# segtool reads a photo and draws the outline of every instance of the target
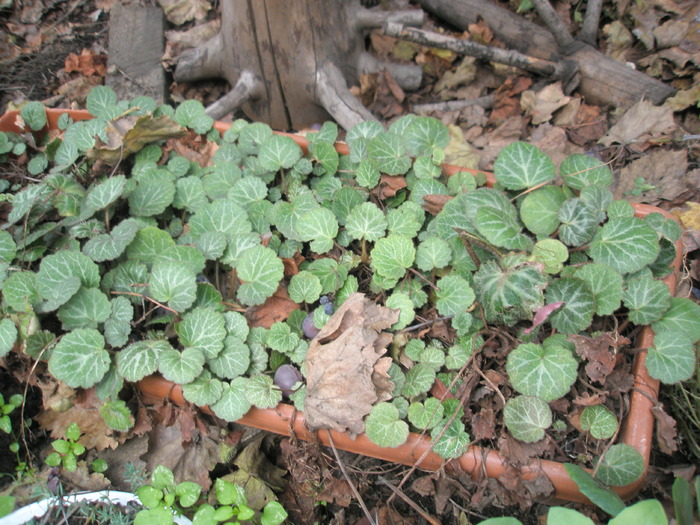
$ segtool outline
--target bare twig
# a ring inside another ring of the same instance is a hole
[[[549,1],[550,0],[531,0],[538,13],[545,23],[553,35],[560,49],[564,49],[568,47],[575,41],[556,12]]]
[[[395,487],[384,478],[379,475],[378,481],[389,488],[394,494],[398,496],[406,503],[423,517],[426,521],[432,525],[439,525],[442,523],[440,521],[433,517],[425,511],[418,505],[401,491]]]
[[[596,45],[597,36],[602,6],[602,0],[588,0],[582,28],[579,35],[579,39],[593,46]]]
[[[435,103],[416,104],[411,106],[413,112],[418,113],[436,111],[455,111],[463,109],[466,107],[477,105],[486,109],[492,107],[495,97],[492,95],[487,95],[482,97],[465,100],[453,100]]]
[[[490,46],[483,45],[469,40],[462,40],[437,33],[391,23],[384,25],[383,31],[386,35],[427,46],[450,50],[460,54],[472,56],[480,59],[509,65],[545,76],[559,77],[563,72],[560,63],[545,60],[529,56],[514,50],[506,50]]]
[[[371,525],[377,525],[377,524],[356,487],[348,475],[343,463],[340,458],[329,430],[326,430],[331,447],[339,467],[342,473],[349,485],[354,495],[361,507],[366,517]]]

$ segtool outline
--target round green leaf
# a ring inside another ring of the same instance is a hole
[[[573,509],[569,509],[564,507],[551,507],[548,512],[547,517],[547,525],[558,525],[562,524],[573,525],[595,525],[595,523],[588,517]]]
[[[67,331],[79,328],[97,328],[99,324],[107,320],[111,313],[111,305],[106,295],[96,288],[89,288],[81,287],[75,295],[57,310],[58,318],[61,320],[63,329]]]
[[[539,189],[529,194],[524,198],[520,208],[520,215],[522,221],[529,231],[537,235],[549,235],[553,233],[559,225],[559,220],[558,215],[559,209],[565,200],[564,194],[561,188],[549,185]]]
[[[593,239],[588,252],[595,262],[607,264],[620,273],[632,273],[641,269],[655,260],[659,252],[658,234],[648,225],[638,218],[634,217],[611,218],[598,232]]]
[[[390,279],[403,277],[407,269],[413,264],[415,257],[415,248],[411,239],[401,235],[395,234],[391,234],[388,236],[380,239],[376,242],[374,247],[371,252],[371,266],[382,276]]]
[[[433,451],[445,459],[457,458],[463,454],[467,450],[470,440],[469,434],[465,430],[464,425],[457,417],[450,425],[439,439],[437,438],[447,422],[446,420],[431,430],[431,438],[433,442]]]
[[[4,230],[0,230],[0,260],[7,263],[11,263],[15,257],[16,253],[16,244],[13,239],[10,233]]]
[[[494,173],[498,182],[508,189],[513,190],[521,190],[530,188],[551,180],[555,177],[555,168],[552,160],[535,146],[522,142],[515,142],[505,147],[500,153],[494,164]]]
[[[332,211],[326,208],[318,208],[308,211],[299,218],[297,227],[301,240],[306,241],[310,241],[310,248],[315,252],[321,254],[325,253],[331,250],[333,246],[333,241],[338,233],[338,223]]]
[[[668,520],[665,509],[659,500],[653,499],[641,501],[625,508],[609,521],[607,525],[627,525],[631,524],[642,525],[668,525]]]
[[[561,224],[559,228],[559,237],[561,241],[570,246],[580,246],[592,239],[597,227],[598,221],[595,211],[587,206],[580,199],[574,198],[565,201],[561,206],[558,213],[558,218]]]
[[[118,199],[122,194],[126,185],[126,177],[123,175],[115,175],[90,189],[85,199],[85,205],[88,209],[98,211],[107,207]]]
[[[525,442],[531,443],[541,440],[545,435],[545,430],[551,426],[552,422],[552,415],[551,410],[547,402],[537,397],[527,396],[521,396],[509,399],[503,410],[504,421],[509,431],[515,438]]]
[[[381,172],[390,175],[401,175],[406,173],[411,167],[411,158],[406,155],[405,148],[404,138],[391,132],[385,132],[370,140],[368,147],[368,153],[370,158]]]
[[[246,210],[229,199],[217,199],[198,210],[196,214],[189,221],[190,231],[195,237],[206,232],[219,232],[229,236],[237,234],[248,233],[252,231],[252,225],[248,219]]]
[[[202,371],[205,360],[204,354],[199,350],[195,348],[186,348],[181,352],[174,349],[165,350],[159,353],[159,361],[158,368],[162,375],[167,379],[177,384],[186,384],[192,382]]]
[[[436,306],[441,316],[454,315],[459,312],[466,311],[473,303],[475,298],[475,294],[466,279],[456,275],[449,275],[438,280],[436,283],[438,289],[436,292]]]
[[[700,305],[687,298],[677,298],[675,297],[671,299],[671,306],[663,315],[660,319],[651,325],[655,333],[660,333],[664,331],[677,332],[686,333],[693,343],[700,339]]]
[[[239,277],[243,283],[238,290],[238,299],[244,304],[252,306],[261,304],[274,293],[284,274],[284,265],[272,249],[261,246],[256,246],[251,248],[242,255],[237,269]]]
[[[649,374],[654,378],[668,384],[689,379],[695,371],[696,361],[695,350],[691,341],[684,332],[677,332],[663,331],[656,334],[654,338],[654,346],[649,348],[646,363]]]
[[[224,348],[215,359],[208,360],[208,366],[214,374],[223,379],[233,379],[246,373],[250,365],[251,359],[251,352],[244,340],[236,336],[230,335],[224,341]]]
[[[217,416],[227,421],[233,422],[238,420],[250,410],[251,405],[246,396],[248,378],[239,377],[224,385],[223,391],[219,400],[210,407]]]
[[[667,285],[662,282],[649,277],[640,277],[640,278],[629,280],[623,294],[623,303],[629,310],[628,314],[631,321],[640,325],[645,325],[658,320],[670,306],[671,302],[671,295]]]
[[[163,213],[173,202],[176,190],[172,175],[164,171],[156,171],[144,175],[140,178],[134,191],[129,194],[128,202],[131,215],[147,217]]]
[[[441,422],[444,412],[444,408],[438,399],[431,397],[422,402],[412,402],[408,408],[408,419],[413,426],[421,430],[427,429],[431,429]]]
[[[611,446],[605,454],[596,474],[597,479],[607,485],[614,486],[624,486],[634,482],[643,474],[645,467],[643,458],[639,452],[631,446],[623,443],[619,443]]]
[[[444,149],[449,144],[450,138],[448,128],[440,121],[434,118],[428,117],[415,117],[406,128],[403,136],[408,153],[413,156],[426,155],[430,155],[435,148]]]
[[[128,218],[115,226],[110,234],[101,234],[89,240],[83,247],[83,252],[94,261],[99,262],[116,259],[125,251],[127,247],[134,239],[139,229],[137,222]]]
[[[3,297],[8,306],[18,312],[25,311],[31,311],[32,307],[36,305],[42,300],[38,290],[37,277],[35,273],[28,271],[19,271],[11,273],[2,286]]]
[[[175,247],[175,243],[172,237],[167,232],[155,227],[147,227],[138,231],[134,239],[127,248],[127,256],[130,262],[140,262],[150,267],[159,256]]]
[[[178,312],[182,312],[188,309],[192,305],[196,298],[196,276],[187,266],[173,262],[163,262],[154,265],[149,280],[149,291],[152,298],[162,303],[167,303],[169,307]]]
[[[100,408],[100,413],[108,427],[119,432],[127,432],[134,426],[134,419],[124,400],[118,399],[117,400],[105,402]]]
[[[408,425],[403,421],[399,420],[399,416],[398,409],[390,403],[383,402],[373,406],[370,413],[365,420],[367,437],[375,444],[381,447],[395,448],[405,443],[409,433]]]
[[[16,326],[10,318],[3,318],[0,322],[0,357],[3,357],[12,350],[16,341],[18,333]]]
[[[426,364],[420,363],[413,366],[405,375],[405,383],[401,393],[407,398],[415,397],[428,391],[432,386],[435,381],[436,374],[434,369]]]
[[[552,345],[544,346],[532,343],[525,343],[520,345],[507,356],[507,371],[512,385],[518,392],[527,396],[536,396],[548,402],[563,397],[570,389],[577,377],[578,365],[570,350],[558,345]]]
[[[590,263],[576,270],[575,276],[585,282],[595,298],[596,314],[601,316],[610,315],[620,307],[623,291],[622,289],[623,279],[619,272],[618,272],[606,264]]]
[[[554,274],[558,273],[562,270],[564,262],[568,259],[569,255],[568,250],[564,244],[560,241],[555,239],[546,238],[537,242],[533,248],[532,253],[532,259],[544,264],[544,272],[550,274]]]
[[[194,213],[203,206],[205,206],[209,201],[205,192],[204,186],[201,178],[197,176],[181,177],[176,181],[175,192],[172,204],[175,209],[183,209],[191,213]]]
[[[392,330],[401,330],[413,321],[415,317],[415,312],[413,303],[408,295],[401,292],[394,291],[387,299],[385,303],[387,308],[396,309],[400,310],[398,321],[391,326]]]
[[[427,272],[436,269],[440,269],[448,266],[452,258],[452,252],[448,242],[438,237],[429,237],[420,243],[416,251],[415,265],[421,270]]]
[[[288,292],[291,299],[297,303],[315,303],[319,298],[322,291],[322,286],[320,280],[317,276],[306,270],[302,270],[291,278],[288,288]]]
[[[298,345],[300,340],[299,335],[291,330],[290,326],[283,322],[275,322],[270,328],[267,339],[267,344],[274,350],[284,353],[292,353]]]
[[[301,150],[294,140],[289,137],[278,135],[272,135],[265,140],[260,146],[258,156],[261,165],[266,171],[275,172],[281,169],[287,169],[292,168],[297,161],[301,158],[302,154]]]
[[[58,295],[61,284],[72,277],[77,277],[85,288],[96,288],[100,285],[99,269],[97,265],[85,255],[80,252],[65,250],[43,257],[37,277],[37,283],[39,291],[44,298],[52,298]]]
[[[373,203],[369,202],[365,202],[355,207],[349,212],[346,222],[346,229],[349,235],[354,239],[364,239],[370,242],[374,242],[384,236],[387,226],[387,221],[384,213]]]
[[[105,344],[103,336],[95,329],[78,329],[64,335],[54,348],[49,361],[49,370],[52,375],[73,388],[90,388],[100,381],[107,372],[110,365],[110,355],[104,348]]]
[[[590,326],[595,310],[595,298],[584,281],[575,277],[559,278],[553,282],[547,287],[545,295],[547,304],[558,302],[564,302],[563,306],[555,311],[548,319],[553,328],[564,334],[576,334]]]
[[[566,158],[561,164],[559,168],[560,175],[564,181],[566,185],[576,190],[582,190],[588,186],[596,185],[608,187],[613,183],[613,176],[609,167],[598,160],[590,156],[582,154],[575,154]]]
[[[139,341],[130,345],[119,351],[116,355],[116,363],[118,371],[127,381],[135,382],[153,373],[157,370],[159,356],[164,352],[173,350],[169,343],[164,340],[150,340]]]
[[[117,115],[114,115],[115,107],[117,104],[117,97],[114,91],[109,86],[96,86],[89,91],[86,101],[86,108],[94,117],[102,117],[109,120]]]
[[[217,402],[221,397],[223,390],[222,382],[218,379],[212,377],[210,372],[203,370],[203,372],[192,382],[182,386],[183,396],[190,402],[196,405],[201,406],[211,405]]]
[[[246,388],[246,396],[250,404],[262,409],[275,407],[282,401],[282,393],[280,389],[274,385],[272,377],[262,374],[258,374],[249,378]]]
[[[498,209],[488,206],[481,207],[473,220],[478,231],[487,241],[496,246],[516,250],[528,250],[532,245],[532,240],[521,232],[522,227],[518,222],[516,218],[509,215],[505,215]]]
[[[33,131],[40,131],[47,123],[46,111],[41,102],[35,101],[25,103],[21,108],[20,115],[27,125]]]
[[[589,431],[592,436],[597,439],[609,439],[614,435],[618,427],[618,422],[615,415],[603,405],[594,405],[583,408],[580,418],[581,428],[586,431]]]
[[[223,314],[208,307],[198,307],[185,315],[182,321],[175,326],[175,330],[179,337],[181,343],[184,347],[195,348],[202,352],[207,359],[214,359],[224,347],[224,340],[227,334],[225,326],[225,320]]]

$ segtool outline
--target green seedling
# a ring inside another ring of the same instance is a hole
[[[48,455],[45,461],[47,465],[54,467],[61,467],[70,472],[74,472],[77,468],[78,458],[86,452],[85,447],[78,442],[81,434],[78,424],[73,421],[66,430],[65,439],[57,439],[52,442],[52,447],[55,451]]]

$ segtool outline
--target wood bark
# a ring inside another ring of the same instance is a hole
[[[476,23],[480,17],[484,19],[499,40],[503,41],[508,47],[528,55],[551,61],[558,61],[564,56],[578,62],[580,78],[579,91],[589,103],[625,107],[629,107],[645,96],[657,105],[673,94],[675,90],[663,83],[610,58],[583,42],[575,41],[567,48],[561,50],[553,35],[547,29],[526,20],[518,15],[487,0],[418,0],[425,10],[461,29],[466,29],[469,24]]]
[[[422,23],[423,10],[385,12],[377,9],[367,10],[356,0],[222,0],[222,28],[219,34],[204,45],[181,55],[175,74],[175,81],[190,81],[204,78],[221,77],[229,81],[232,91],[206,110],[217,119],[240,107],[249,118],[267,123],[277,130],[298,129],[333,118],[343,127],[348,128],[360,121],[375,118],[349,91],[348,82],[357,83],[359,73],[389,67],[377,61],[368,60],[365,51],[365,35],[367,30],[389,21],[397,21],[408,25]],[[404,66],[395,69],[404,87],[415,88],[420,84],[421,68]]]

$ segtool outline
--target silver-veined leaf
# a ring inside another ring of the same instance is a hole
[[[605,264],[597,263],[590,263],[576,270],[575,277],[583,280],[588,286],[594,296],[596,307],[596,314],[601,316],[610,315],[620,307],[623,293],[623,279],[619,272]]]
[[[644,325],[649,324],[660,319],[664,313],[671,306],[671,295],[667,285],[661,281],[656,280],[650,277],[639,277],[641,278],[632,279],[627,282],[627,286],[623,293],[623,303],[628,309],[628,315],[630,320],[639,325]]]
[[[73,330],[79,328],[97,328],[97,326],[107,320],[111,313],[111,305],[106,295],[96,288],[89,288],[81,287],[68,301],[59,308],[57,314],[62,323],[62,326],[65,331]]]
[[[559,168],[560,175],[567,186],[577,190],[582,190],[588,186],[597,185],[605,187],[609,187],[613,181],[613,176],[609,167],[593,157],[582,154],[573,154],[565,159],[561,164]]]
[[[380,172],[390,175],[401,175],[406,173],[411,167],[411,158],[406,153],[404,139],[400,136],[390,132],[386,132],[381,134],[370,140],[368,147],[368,153],[371,160],[376,165]]]
[[[563,397],[570,389],[577,377],[578,365],[571,352],[562,346],[554,345],[543,346],[535,343],[525,343],[520,345],[508,355],[507,364],[507,371],[512,385],[518,392],[527,396],[536,396],[548,402]]]
[[[367,437],[375,444],[381,447],[386,447],[395,448],[405,443],[409,433],[408,425],[399,419],[398,409],[390,403],[382,402],[372,407],[370,414],[365,418],[366,431]]]
[[[102,234],[92,238],[83,247],[83,252],[94,261],[99,262],[116,259],[125,251],[127,247],[134,239],[139,229],[138,223],[131,219],[126,219],[114,227],[110,234]]]
[[[287,169],[292,168],[297,161],[301,158],[302,154],[301,150],[294,140],[289,137],[278,135],[272,135],[265,140],[260,146],[258,156],[262,168],[270,172],[275,172],[281,169]]]
[[[535,146],[524,142],[515,142],[505,147],[499,154],[494,164],[494,173],[498,182],[508,189],[513,190],[519,190],[528,189],[551,180],[555,177],[555,168],[552,160]]]
[[[181,264],[170,262],[162,262],[154,265],[149,279],[148,286],[151,297],[157,301],[168,304],[168,306],[177,312],[182,312],[188,309],[194,302],[196,298],[196,275],[187,267]]]
[[[667,384],[671,384],[689,379],[695,371],[696,359],[695,350],[691,341],[685,332],[677,332],[663,331],[655,334],[654,345],[648,349],[646,364],[650,376]]]
[[[158,369],[165,378],[177,384],[186,384],[192,381],[202,372],[205,361],[205,356],[201,351],[195,348],[186,348],[181,352],[174,349],[165,350],[159,353]]]
[[[595,310],[595,297],[584,281],[575,277],[568,277],[555,280],[546,289],[546,300],[547,304],[563,302],[563,306],[556,310],[548,319],[553,328],[564,334],[576,334],[590,326]]]
[[[225,320],[223,314],[211,308],[205,307],[198,307],[187,313],[181,322],[176,324],[175,330],[179,337],[181,344],[185,347],[195,348],[202,352],[208,360],[216,357],[223,348],[226,335]]]
[[[223,391],[223,384],[219,379],[212,377],[210,371],[205,370],[192,382],[182,386],[183,395],[189,402],[199,406],[211,405],[219,400]]]
[[[215,359],[208,360],[208,365],[211,371],[217,376],[223,379],[233,379],[246,373],[250,365],[251,355],[249,347],[240,337],[229,335],[224,339],[224,348]]]
[[[637,217],[622,217],[610,219],[596,234],[591,243],[588,253],[595,262],[606,264],[621,273],[633,273],[654,262],[659,252],[658,234],[647,224]]]
[[[307,212],[299,218],[297,227],[300,238],[304,241],[310,241],[310,246],[311,250],[317,253],[322,254],[331,250],[333,246],[333,241],[338,233],[338,223],[332,211],[326,208],[317,208]]]
[[[565,201],[561,206],[558,213],[558,218],[560,222],[559,231],[559,237],[562,242],[570,246],[580,246],[592,239],[596,231],[598,222],[598,218],[595,211],[587,206],[579,198],[573,198]]]
[[[586,406],[581,413],[580,420],[581,428],[590,433],[595,439],[609,439],[614,435],[618,428],[618,422],[616,416],[608,409],[603,405]]]
[[[624,443],[619,443],[612,446],[608,449],[598,467],[596,478],[607,485],[612,486],[624,486],[634,482],[641,477],[645,469],[644,460],[640,453],[633,447]]]
[[[437,289],[436,294],[436,306],[439,313],[444,316],[454,315],[462,311],[466,311],[473,303],[475,298],[475,294],[467,280],[457,275],[447,275],[436,282]]]
[[[164,340],[149,340],[139,341],[127,346],[116,354],[116,363],[118,371],[127,381],[134,382],[138,381],[156,371],[161,354],[165,352],[174,350],[170,344]]]
[[[363,239],[373,243],[385,235],[387,224],[386,218],[383,212],[372,202],[365,202],[355,207],[348,213],[346,224],[346,229],[349,235],[354,239]]]
[[[391,234],[388,236],[380,239],[376,242],[374,247],[371,252],[371,266],[382,276],[388,278],[401,278],[409,267],[413,264],[415,257],[416,250],[411,239],[401,235]]]
[[[110,355],[104,348],[105,344],[103,336],[96,329],[78,329],[64,335],[54,348],[49,361],[49,372],[55,377],[73,388],[90,388],[100,381],[107,372],[110,365]]]
[[[659,320],[653,323],[652,327],[655,333],[660,333],[666,331],[686,333],[693,343],[700,339],[700,306],[689,298],[672,297],[670,307]]]
[[[97,211],[107,207],[118,199],[122,194],[126,185],[126,177],[123,175],[115,175],[91,188],[85,198],[85,206],[91,210]]]
[[[239,277],[243,283],[239,288],[237,296],[242,303],[251,306],[261,304],[274,293],[284,274],[284,265],[272,249],[261,246],[254,246],[241,256],[237,269]]]
[[[246,396],[248,378],[239,377],[227,383],[223,382],[223,391],[218,401],[210,407],[217,416],[227,421],[232,422],[238,420],[250,410],[251,405]]]
[[[3,357],[12,350],[17,339],[18,332],[16,327],[10,318],[3,318],[0,322],[0,357]]]
[[[503,410],[504,422],[509,431],[515,438],[528,443],[539,441],[545,436],[545,430],[551,426],[552,422],[552,413],[550,408],[546,401],[534,396],[519,396],[508,400]]]
[[[562,189],[556,186],[549,185],[530,193],[524,198],[520,207],[520,216],[523,223],[529,231],[537,235],[549,235],[553,233],[559,225],[559,220],[558,216],[559,210],[565,199]]]
[[[246,397],[251,404],[259,408],[274,408],[282,399],[282,393],[280,389],[274,385],[272,377],[262,374],[258,374],[249,378],[246,387]]]

